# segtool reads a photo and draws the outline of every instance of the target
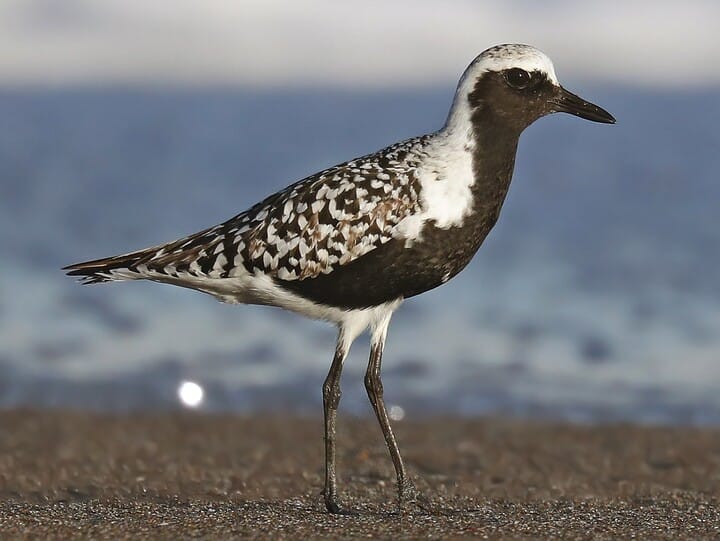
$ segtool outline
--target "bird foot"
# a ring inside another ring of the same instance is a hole
[[[414,508],[426,512],[430,511],[430,502],[416,487],[414,483],[411,479],[404,479],[398,483],[398,507],[401,514],[409,514]]]
[[[325,501],[325,505],[327,510],[330,514],[337,515],[354,515],[358,513],[347,509],[340,505],[336,497],[327,498],[326,496]]]

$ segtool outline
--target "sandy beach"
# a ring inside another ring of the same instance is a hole
[[[0,538],[234,538],[432,538],[477,537],[515,539],[545,537],[565,539],[598,538],[702,539],[720,537],[720,430],[654,427],[650,428],[622,425],[593,427],[499,419],[436,418],[397,424],[397,434],[408,464],[430,506],[401,515],[395,513],[393,471],[379,431],[372,420],[340,418],[339,467],[343,502],[356,513],[351,516],[326,515],[322,503],[322,426],[319,419],[257,415],[252,417],[182,413],[107,415],[68,412],[15,410],[0,413]]]

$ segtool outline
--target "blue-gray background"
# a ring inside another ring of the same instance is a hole
[[[326,325],[268,308],[226,306],[195,292],[145,282],[81,288],[58,270],[65,264],[165,242],[222,221],[292,181],[330,165],[442,125],[458,74],[446,78],[444,69],[429,70],[427,83],[377,73],[381,84],[361,85],[351,75],[343,84],[325,84],[325,67],[294,84],[246,65],[248,80],[180,70],[152,79],[140,61],[136,71],[110,70],[76,69],[82,57],[43,81],[31,58],[24,65],[5,51],[0,61],[0,217],[0,406],[66,406],[107,410],[181,408],[176,391],[183,380],[195,381],[205,389],[204,409],[242,411],[276,409],[319,411],[320,385],[330,362],[335,332]],[[632,63],[612,72],[564,69],[550,43],[549,51],[566,86],[612,111],[620,123],[606,127],[559,115],[541,120],[523,135],[513,185],[498,225],[468,269],[448,285],[405,303],[391,325],[385,363],[386,398],[409,412],[481,414],[496,412],[575,419],[716,424],[720,421],[720,219],[719,86],[713,73],[665,81],[658,70],[633,79]],[[362,384],[367,342],[358,341],[346,365],[344,409],[367,414]],[[205,84],[188,85],[193,73]],[[87,3],[76,1],[79,14]]]

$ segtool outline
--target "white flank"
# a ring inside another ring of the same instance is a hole
[[[434,221],[435,226],[444,229],[455,226],[461,226],[465,218],[472,212],[473,204],[471,188],[474,181],[472,165],[472,144],[469,140],[469,113],[466,117],[468,129],[464,130],[467,137],[463,138],[444,130],[437,132],[424,150],[426,156],[416,171],[421,187],[421,202],[422,212],[409,216],[399,223],[396,229],[396,237],[405,238],[407,245],[422,238],[422,230],[428,221]]]

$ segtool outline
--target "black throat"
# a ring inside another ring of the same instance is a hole
[[[473,219],[481,229],[487,228],[487,232],[496,222],[508,191],[512,177],[519,138],[521,132],[489,109],[476,109],[472,116],[473,136],[474,146],[472,158],[474,181],[472,188],[474,203],[474,212]]]

